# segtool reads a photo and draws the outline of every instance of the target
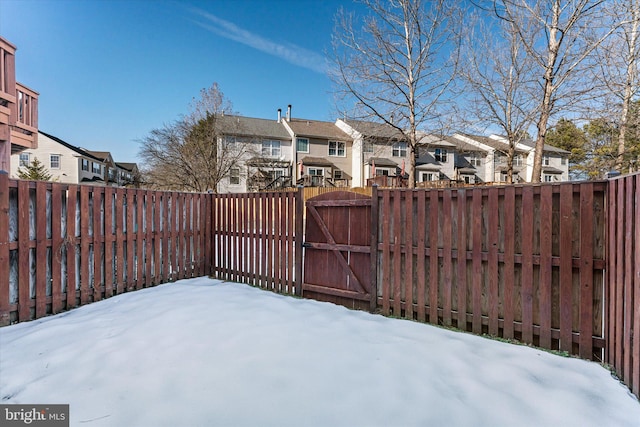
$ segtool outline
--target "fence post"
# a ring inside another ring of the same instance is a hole
[[[378,229],[379,215],[378,211],[379,207],[378,202],[378,185],[374,183],[372,187],[371,206],[370,251],[370,311],[373,312],[377,309],[377,282],[378,252]]]
[[[0,269],[0,326],[4,326],[9,325],[10,321],[9,290],[9,235],[9,176],[7,172],[0,170],[0,265],[4,267]]]
[[[296,198],[295,229],[295,295],[301,297],[302,295],[302,286],[303,278],[302,280],[303,268],[303,237],[304,223],[303,225],[304,217],[304,187],[299,186],[297,191]]]

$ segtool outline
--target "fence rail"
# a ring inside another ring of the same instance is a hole
[[[37,318],[122,293],[178,279],[209,274],[211,251],[209,236],[211,232],[210,199],[205,194],[189,194],[54,183],[9,180],[6,174],[0,174],[0,321],[0,325]]]
[[[378,190],[375,196],[378,204],[378,295],[383,314],[400,316],[521,341],[550,349],[566,351],[590,359],[602,360],[604,344],[602,309],[604,302],[605,182],[579,184],[567,183],[554,185],[418,190]]]

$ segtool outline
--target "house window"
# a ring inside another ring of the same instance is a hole
[[[262,140],[262,155],[268,157],[279,157],[281,152],[281,142],[276,140]]]
[[[92,163],[92,172],[95,174],[100,174],[101,172],[101,166],[99,163],[93,162]]]
[[[237,142],[235,136],[224,136],[223,142],[224,140],[225,145],[233,145]]]
[[[230,184],[233,185],[239,185],[240,183],[240,172],[239,168],[231,168],[230,173]]]
[[[520,154],[516,154],[513,159],[513,166],[516,166],[521,167],[523,164],[523,156]]]
[[[447,162],[447,151],[446,149],[442,149],[439,148],[435,149],[435,160],[441,162]]]
[[[309,140],[306,138],[297,138],[297,151],[300,152],[308,153],[309,151]]]
[[[546,173],[543,177],[543,181],[546,182],[553,182],[554,180],[554,179],[553,175],[547,174]]]
[[[333,171],[333,178],[337,180],[343,178],[343,172],[340,170],[337,169]]]
[[[343,142],[333,141],[329,141],[329,150],[328,152],[329,156],[334,156],[345,157],[346,154],[345,149],[345,143]]]
[[[82,170],[85,171],[89,171],[89,161],[86,159],[82,159]]]
[[[549,156],[543,156],[542,163],[545,166],[549,166],[550,164],[550,160]]]
[[[561,165],[565,166],[567,163],[567,159],[566,157],[562,157],[561,160]]]
[[[268,171],[267,174],[268,176],[272,181],[284,176],[284,171],[281,169],[273,169],[275,170]]]
[[[392,150],[392,156],[395,157],[406,157],[407,153],[407,143],[405,142],[398,142],[393,145]]]
[[[19,157],[19,166],[23,166],[25,167],[29,166],[30,162],[30,154],[28,153],[21,153]]]
[[[307,170],[309,175],[320,176],[324,176],[324,169],[320,168],[308,168]]]
[[[59,169],[60,167],[60,155],[58,154],[51,154],[50,157],[50,168],[53,169]]]
[[[373,153],[374,151],[373,142],[369,141],[364,141],[363,144],[363,152],[366,153]]]
[[[421,175],[421,180],[422,182],[429,181],[434,181],[439,179],[439,173],[427,172],[422,172]]]
[[[481,166],[482,162],[482,161],[481,157],[477,154],[471,154],[469,160],[470,164],[474,166],[475,167],[477,167]]]

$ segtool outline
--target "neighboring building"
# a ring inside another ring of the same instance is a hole
[[[0,36],[0,170],[9,171],[11,167],[11,156],[29,148],[35,148],[37,144],[38,120],[38,93],[16,81],[15,58],[16,47]]]
[[[242,155],[236,165],[232,165],[228,175],[219,183],[217,191],[221,193],[232,193],[272,189],[292,186],[291,180],[292,172],[292,138],[283,125],[280,117],[276,120],[272,120],[230,115],[224,115],[219,118],[222,135],[218,143],[227,145],[226,149]]]
[[[421,134],[418,149],[418,156],[416,160],[416,182],[424,182],[449,180],[454,181],[460,179],[460,173],[456,159],[456,145],[448,141],[447,138],[424,134]],[[472,180],[466,182],[476,182]]]
[[[17,178],[18,169],[28,165],[36,158],[47,168],[52,177],[52,181],[65,183],[126,186],[135,180],[127,179],[137,174],[137,167],[126,166],[126,168],[120,165],[132,165],[115,163],[109,152],[89,151],[68,143],[61,139],[39,130],[37,148],[29,148],[13,155],[10,170],[10,178]],[[117,179],[109,179],[110,175]]]
[[[140,179],[140,173],[136,163],[131,163],[115,162],[115,169],[109,169],[108,176],[109,182],[113,182],[115,186],[124,187],[140,187],[141,184]]]
[[[477,171],[476,175],[481,182],[504,182],[507,178],[507,168],[506,154],[509,147],[508,141],[504,137],[493,135],[489,137],[456,133],[450,140],[456,144],[458,153],[469,153],[465,158]],[[541,182],[556,182],[569,180],[568,159],[570,152],[545,144],[543,154],[543,161]],[[513,162],[513,182],[530,182],[533,174],[534,144],[532,140],[524,140],[515,145],[516,150]]]
[[[288,118],[282,122],[295,143],[293,153],[293,163],[298,166],[294,168],[294,181],[300,185],[309,186],[321,186],[350,187],[352,183],[352,157],[353,139],[332,122],[328,122]]]
[[[291,105],[283,118],[280,109],[276,118],[271,120],[223,114],[217,119],[219,152],[233,148],[236,154],[225,177],[217,187],[219,193],[271,190],[295,186],[360,187],[367,186],[372,178],[390,185],[407,185],[410,152],[406,135],[390,125],[373,122],[339,119],[335,123],[295,118],[291,118]],[[436,185],[441,185],[442,181],[473,184],[506,180],[506,152],[509,146],[504,138],[494,135],[489,137],[463,134],[459,133],[449,137],[420,133],[416,156],[415,178],[417,184],[440,181]],[[543,181],[551,182],[568,180],[568,152],[551,146],[545,146],[543,169]],[[533,159],[533,146],[531,141],[523,141],[517,145],[514,161],[514,182],[531,181]]]
[[[351,160],[352,182],[351,187],[362,187],[367,185],[367,180],[376,176],[395,176],[400,174],[404,162],[406,168],[407,164],[408,146],[405,135],[389,125],[372,122],[342,119],[338,119],[334,124],[353,139]]]

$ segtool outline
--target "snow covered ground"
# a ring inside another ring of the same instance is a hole
[[[335,305],[277,295],[247,286],[198,278],[129,293],[40,320],[0,328],[0,403],[70,403],[71,425],[92,426],[553,426],[640,426],[640,403],[607,370],[594,363],[553,355],[540,350],[508,344],[412,322],[347,310]]]

